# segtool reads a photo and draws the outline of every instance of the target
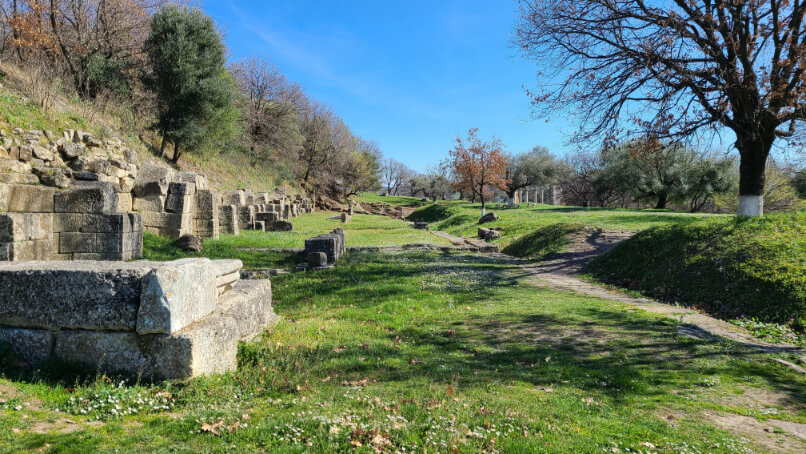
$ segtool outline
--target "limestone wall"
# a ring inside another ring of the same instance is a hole
[[[122,142],[112,139],[101,140],[81,131],[67,130],[57,136],[54,132],[16,129],[10,133],[0,131],[0,260],[127,260],[142,256],[142,231],[146,231],[174,238],[188,234],[217,239],[221,233],[237,234],[243,229],[292,230],[291,218],[313,210],[313,202],[298,195],[291,198],[281,191],[255,194],[247,190],[232,191],[222,195],[211,189],[204,174],[177,171],[164,165],[152,163],[136,164],[137,155]]]

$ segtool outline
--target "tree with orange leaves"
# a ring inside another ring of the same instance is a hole
[[[484,141],[478,137],[478,128],[471,128],[466,139],[457,136],[454,149],[450,151],[449,165],[456,179],[453,187],[458,190],[468,191],[480,198],[482,206],[481,214],[484,215],[489,194],[489,189],[493,187],[504,190],[509,181],[505,178],[506,170],[506,161],[503,151],[504,146],[502,141],[494,136],[488,141]]]

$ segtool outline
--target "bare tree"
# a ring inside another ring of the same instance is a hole
[[[762,215],[766,163],[776,137],[793,136],[798,123],[806,119],[806,37],[803,20],[806,13],[806,2],[799,0],[606,0],[520,0],[521,17],[513,39],[524,55],[542,66],[546,90],[530,93],[540,113],[556,114],[557,107],[569,106],[583,115],[580,139],[599,137],[609,141],[640,131],[662,139],[688,137],[706,128],[728,127],[736,136],[735,146],[740,156],[739,215]],[[560,73],[564,76],[559,84],[551,84]]]
[[[380,169],[381,175],[381,180],[386,189],[387,195],[399,195],[402,187],[410,178],[414,173],[404,164],[392,158],[388,158],[382,161]]]
[[[230,65],[230,70],[245,98],[244,115],[247,131],[253,140],[285,155],[296,153],[301,145],[303,138],[300,133],[299,112],[303,110],[308,102],[303,90],[298,84],[288,81],[276,66],[264,60],[253,58],[239,61]]]

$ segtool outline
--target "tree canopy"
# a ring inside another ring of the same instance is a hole
[[[728,128],[736,134],[735,146],[740,156],[739,214],[760,215],[763,211],[764,174],[768,156],[777,137],[793,136],[798,124],[806,118],[806,38],[803,21],[806,10],[806,2],[783,0],[752,1],[676,0],[583,0],[571,2],[556,0],[520,0],[521,19],[516,28],[514,41],[524,55],[540,64],[540,91],[530,93],[538,114],[556,114],[557,109],[569,108],[578,113],[581,125],[579,139],[601,138],[606,142],[620,141],[636,134],[651,134],[661,139],[689,136],[710,128]]]

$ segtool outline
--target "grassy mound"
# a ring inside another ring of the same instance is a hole
[[[695,223],[664,226],[644,231],[593,261],[587,271],[598,280],[633,289],[657,298],[700,308],[717,315],[729,318],[745,316],[757,317],[761,320],[796,324],[801,327],[806,317],[806,212],[770,215],[762,218],[712,218]]]
[[[361,203],[382,203],[394,206],[407,207],[419,207],[427,204],[428,203],[417,197],[401,196],[383,196],[375,193],[365,192],[354,197],[354,201]]]
[[[452,216],[461,212],[455,205],[431,204],[424,207],[419,208],[409,215],[407,219],[411,221],[428,222],[430,223],[444,221]]]
[[[573,233],[580,231],[583,227],[578,224],[564,223],[556,223],[536,230],[518,238],[505,247],[502,252],[509,255],[520,258],[541,259],[549,255],[562,251],[568,243],[568,236]]]

